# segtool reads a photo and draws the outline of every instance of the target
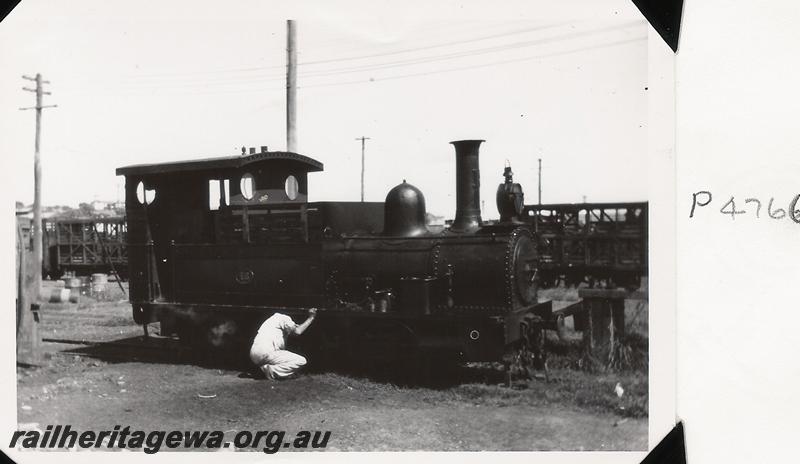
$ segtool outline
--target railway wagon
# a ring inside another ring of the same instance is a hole
[[[507,194],[517,213],[496,224],[484,224],[480,216],[478,149],[481,141],[456,141],[456,214],[451,228],[434,232],[427,228],[424,193],[405,180],[387,193],[385,202],[308,202],[308,174],[324,170],[321,162],[297,153],[265,150],[236,156],[118,168],[117,175],[125,175],[131,302],[136,323],[161,322],[162,332],[174,332],[195,346],[233,345],[240,348],[254,336],[260,322],[276,312],[303,318],[310,307],[320,307],[316,322],[301,338],[310,352],[413,354],[425,353],[461,360],[499,360],[507,350],[526,345],[537,351],[543,325],[552,313],[550,303],[538,303],[536,294],[537,256],[532,228],[518,219],[522,209],[514,194],[522,188],[507,179],[506,185],[517,186]]]
[[[101,218],[56,218],[43,221],[43,273],[45,277],[59,278],[67,272],[80,276],[90,275],[97,272],[118,274],[121,278],[125,278],[127,271],[126,224],[125,217],[105,217]]]
[[[42,278],[61,278],[65,273],[72,273],[77,276],[85,276],[99,272],[118,275],[124,279],[127,273],[126,222],[124,217],[107,217],[103,218],[55,218],[43,219],[42,250],[43,255]],[[27,250],[33,250],[32,218],[17,215],[17,222],[20,228],[23,242]]]
[[[525,205],[523,216],[540,238],[539,247],[539,259],[540,283],[544,288],[557,284],[559,279],[564,279],[567,285],[588,281],[591,286],[602,279],[609,288],[618,286],[638,288],[642,277],[648,274],[648,202],[629,202],[625,203],[592,203]]]

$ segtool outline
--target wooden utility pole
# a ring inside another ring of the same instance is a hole
[[[34,218],[32,226],[33,232],[33,248],[34,258],[31,271],[33,275],[33,287],[31,294],[33,298],[38,298],[41,287],[43,253],[42,246],[41,194],[42,170],[41,166],[40,153],[41,118],[43,108],[55,107],[58,105],[43,105],[43,95],[50,95],[50,92],[43,91],[43,84],[49,84],[49,81],[43,80],[41,74],[37,73],[35,77],[21,76],[25,79],[37,82],[35,89],[23,87],[25,91],[35,92],[36,96],[36,106],[19,109],[23,110],[36,109],[36,117],[35,146],[34,169],[34,204],[33,206]]]
[[[371,139],[368,137],[361,136],[363,137],[356,138],[355,140],[361,140],[361,202],[364,202],[365,194],[364,196],[365,178],[365,141]]]
[[[540,157],[538,160],[538,204],[541,205],[542,203],[542,160]]]
[[[287,20],[287,67],[286,90],[286,107],[287,151],[292,152],[296,152],[296,73],[297,64],[296,53],[296,26],[294,20]]]

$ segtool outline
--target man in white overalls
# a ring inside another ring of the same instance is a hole
[[[257,365],[269,380],[281,379],[289,377],[306,364],[306,358],[298,354],[285,350],[286,338],[291,335],[300,335],[308,328],[315,318],[317,308],[310,308],[308,312],[308,318],[302,324],[298,325],[288,316],[280,313],[276,313],[267,319],[260,327],[251,347],[250,352],[251,361]]]

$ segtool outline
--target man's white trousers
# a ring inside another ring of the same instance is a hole
[[[305,357],[287,350],[279,350],[261,351],[255,346],[251,349],[250,356],[252,361],[259,366],[266,376],[271,379],[288,377],[306,365],[307,361]]]

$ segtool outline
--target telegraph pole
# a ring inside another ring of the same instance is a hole
[[[51,95],[43,89],[43,85],[50,82],[43,80],[41,74],[37,73],[35,77],[22,76],[25,80],[35,81],[36,85],[35,89],[23,87],[25,91],[36,92],[36,103],[35,107],[20,108],[20,110],[36,109],[36,117],[34,168],[34,220],[32,225],[33,233],[33,253],[34,257],[30,271],[27,268],[25,248],[19,230],[20,254],[18,297],[17,354],[17,361],[28,364],[37,364],[39,360],[39,347],[40,341],[37,328],[38,314],[33,311],[34,307],[31,303],[36,301],[41,293],[42,261],[43,252],[42,245],[41,194],[42,171],[40,156],[41,117],[43,108],[57,107],[55,105],[43,105],[43,95]],[[32,285],[28,286],[28,274],[32,277]]]
[[[33,232],[33,247],[34,257],[32,271],[34,277],[32,297],[37,299],[41,289],[42,267],[43,254],[42,245],[41,195],[42,170],[40,156],[41,115],[44,108],[56,107],[58,105],[43,105],[43,95],[50,95],[51,93],[43,90],[43,84],[49,84],[49,81],[43,80],[41,74],[37,72],[36,77],[22,76],[25,80],[35,81],[36,85],[35,89],[23,87],[25,91],[35,92],[36,96],[36,106],[19,109],[23,110],[36,109],[35,147],[34,162],[34,203],[33,207],[34,211]]]
[[[292,152],[296,152],[296,70],[297,65],[296,52],[296,26],[294,20],[287,20],[287,67],[286,92],[287,108],[286,106],[287,151]]]
[[[538,160],[538,204],[541,205],[542,203],[542,160],[540,157]]]
[[[365,168],[365,140],[369,140],[371,138],[362,136],[354,140],[361,140],[361,202],[364,202]]]

